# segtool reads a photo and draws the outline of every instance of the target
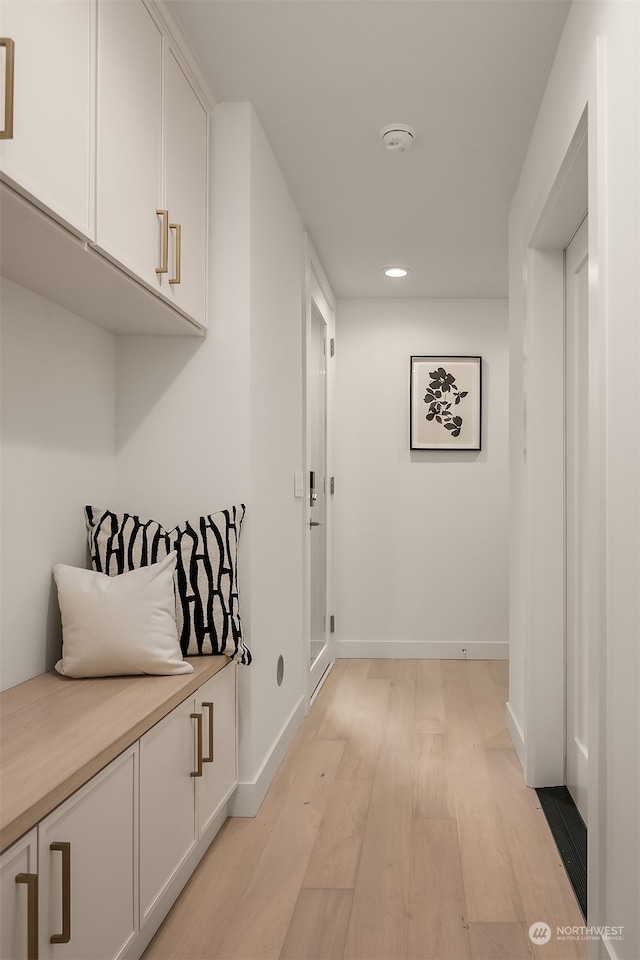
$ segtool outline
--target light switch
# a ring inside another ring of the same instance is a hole
[[[294,469],[294,497],[298,498],[302,498],[304,494],[304,482],[303,471],[300,469]]]

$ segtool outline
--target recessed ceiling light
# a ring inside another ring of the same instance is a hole
[[[384,269],[384,273],[387,277],[394,278],[402,278],[408,275],[409,271],[408,269],[403,267],[397,266],[393,266]]]

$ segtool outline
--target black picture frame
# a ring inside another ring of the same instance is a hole
[[[411,355],[410,363],[410,450],[480,450],[482,435],[481,411],[482,391],[482,358],[478,356],[439,356]]]

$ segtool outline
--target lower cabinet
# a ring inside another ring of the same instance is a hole
[[[0,859],[2,920],[0,938],[2,960],[30,960],[34,958],[68,958],[72,960],[99,960],[120,957],[136,935],[137,837],[137,749],[134,745],[61,805],[28,834],[7,850]]]
[[[37,956],[38,944],[38,888],[39,882],[37,866],[37,827],[8,848],[0,859],[0,957],[4,960],[22,960],[29,957]]]
[[[111,960],[139,957],[216,831],[215,816],[225,817],[226,803],[237,783],[236,742],[236,666],[230,663],[207,682],[7,850],[0,856],[0,960]]]
[[[92,960],[120,957],[137,933],[136,900],[137,868],[137,748],[132,746],[38,825],[38,859],[40,883],[40,957]]]
[[[195,696],[179,706],[140,739],[140,924],[142,929],[157,907],[163,908],[162,896],[237,784],[236,747],[236,669],[234,665],[225,668],[205,683]]]
[[[190,698],[152,728],[140,741],[140,922],[143,927],[163,893],[196,843],[194,789],[191,773],[195,762],[193,723],[191,715],[194,711],[194,699]]]
[[[196,779],[197,820],[199,837],[205,833],[221,806],[229,797],[237,783],[236,739],[231,728],[232,719],[235,730],[236,700],[235,667],[225,669],[213,677],[199,689],[196,699],[196,714],[202,714],[203,740],[207,748],[202,768],[202,777]]]

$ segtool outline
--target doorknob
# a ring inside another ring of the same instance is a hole
[[[309,526],[312,527],[322,526],[321,522],[315,521],[309,521]]]

